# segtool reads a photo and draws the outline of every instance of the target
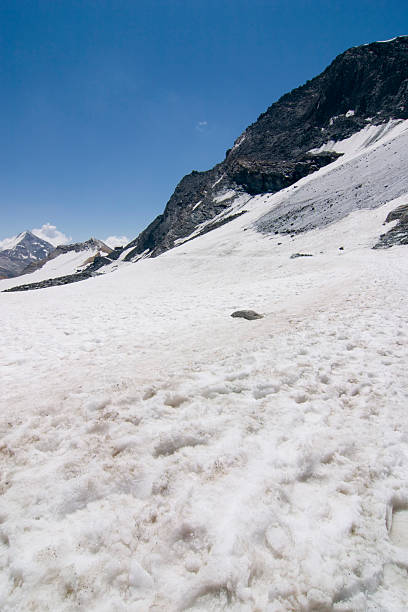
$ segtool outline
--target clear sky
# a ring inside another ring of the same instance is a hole
[[[248,125],[281,95],[322,71],[339,53],[352,46],[408,33],[408,2],[404,0],[30,0],[0,0],[0,59],[1,81],[0,110],[0,239],[50,223],[75,240],[114,235],[136,236],[163,209],[179,180],[193,169],[206,170],[224,158],[225,151]]]

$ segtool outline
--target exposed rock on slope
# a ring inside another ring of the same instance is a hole
[[[126,260],[134,260],[141,256],[156,256],[181,242],[210,220],[226,218],[252,195],[267,192],[274,192],[286,187],[337,158],[338,153],[328,151],[317,153],[309,152],[331,140],[341,140],[360,130],[369,123],[378,124],[393,118],[408,119],[408,37],[402,36],[387,42],[378,42],[349,49],[335,59],[325,71],[304,85],[285,95],[260,116],[257,121],[246,129],[227,153],[224,161],[207,172],[193,172],[182,179],[164,210],[137,238],[127,245]]]
[[[399,222],[392,227],[389,231],[381,235],[379,241],[373,248],[378,249],[389,248],[395,245],[408,245],[408,203],[401,205],[389,213],[386,219],[386,223],[397,220]]]
[[[87,261],[84,260],[84,264],[88,263],[92,263],[95,257],[100,257],[102,253],[106,255],[110,254],[113,250],[100,240],[93,237],[84,242],[65,245],[61,245],[55,248],[55,250],[46,257],[40,261],[31,263],[23,272],[25,274],[33,272],[38,269],[42,268],[47,262],[52,260],[63,254],[71,252],[84,252],[84,256],[85,258],[88,251],[96,251],[96,255],[93,255],[92,258]]]

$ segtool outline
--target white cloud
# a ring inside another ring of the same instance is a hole
[[[56,226],[46,223],[40,228],[35,228],[30,231],[38,237],[50,243],[54,246],[57,246],[63,244],[67,244],[71,242],[72,238],[67,236],[62,232],[57,229]],[[0,240],[0,251],[13,248],[16,244],[17,239],[19,235],[18,235]]]
[[[130,242],[129,238],[125,236],[110,236],[103,240],[104,243],[111,248],[115,248],[117,246],[124,246]]]
[[[40,228],[36,228],[31,230],[33,234],[49,242],[54,246],[71,243],[72,238],[67,236],[62,232],[57,229],[56,226],[46,223]]]
[[[208,122],[206,121],[198,121],[196,125],[196,130],[200,132],[206,131],[205,130],[208,125]]]
[[[0,240],[0,251],[12,248],[15,246],[15,241],[17,237],[18,236],[13,236],[15,237],[7,238]]]

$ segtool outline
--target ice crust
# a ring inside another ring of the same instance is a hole
[[[408,201],[408,192],[373,209],[359,209],[329,225],[292,237],[256,233],[253,223],[300,189],[328,190],[327,175],[348,167],[354,173],[366,167],[393,166],[386,143],[406,136],[400,131],[361,149],[356,146],[343,158],[281,193],[256,197],[245,204],[248,213],[155,259],[144,259],[135,264],[115,262],[118,271],[72,285],[23,293],[0,293],[2,340],[0,347],[1,392],[0,609],[4,610],[120,612],[199,610],[251,612],[405,610],[408,606],[408,559],[406,510],[408,506],[407,363],[407,248],[372,251],[389,211]],[[230,318],[231,312],[251,308],[265,316],[255,321]],[[349,197],[347,170],[342,174],[344,200]],[[290,259],[295,252],[310,253],[313,257]],[[400,147],[397,154],[407,161],[407,147]],[[334,187],[340,206],[349,207]]]

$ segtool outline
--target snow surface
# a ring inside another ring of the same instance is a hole
[[[408,393],[407,276],[408,250],[404,247],[372,251],[388,212],[408,200],[408,192],[375,208],[357,210],[330,225],[294,236],[264,235],[253,230],[254,221],[307,184],[327,191],[326,175],[351,166],[345,156],[282,193],[255,197],[244,206],[250,211],[218,229],[158,257],[133,264],[115,263],[119,270],[75,284],[24,293],[0,293],[2,336],[0,351],[1,397],[0,608],[6,610],[127,612],[197,610],[267,611],[402,611],[408,608],[408,432],[406,412]],[[354,151],[355,159],[368,164],[382,154],[384,167],[390,163],[389,150],[380,139],[370,150]],[[265,315],[254,322],[229,317],[232,311],[248,307]],[[297,251],[314,257],[290,259]],[[349,209],[339,196],[339,207]]]
[[[243,143],[246,138],[246,133],[244,132],[237,140],[233,147],[232,147],[231,151],[235,150]]]
[[[202,202],[202,200],[200,200],[193,206],[192,210],[195,210]]]
[[[385,123],[377,125],[368,125],[363,129],[357,132],[348,138],[341,141],[335,141],[331,140],[317,148],[311,150],[308,152],[315,154],[323,152],[336,152],[350,155],[353,157],[363,150],[377,143],[381,140],[384,142],[391,140],[408,130],[408,121],[398,120],[393,119]]]
[[[215,181],[212,185],[211,188],[213,188],[218,184],[221,182],[225,175],[226,174],[222,174],[222,176]]]
[[[408,37],[408,35],[399,35],[397,36],[387,40],[378,41],[376,42],[382,43],[386,43],[391,42],[399,38],[401,38]]]
[[[236,191],[232,190],[228,190],[222,192],[218,195],[213,198],[216,203],[220,203],[224,201],[228,200],[232,198],[236,195]]]
[[[271,231],[296,232],[324,226],[335,221],[357,209],[366,208],[375,208],[408,192],[408,176],[406,172],[407,161],[406,154],[408,146],[408,121],[402,121],[377,126],[368,126],[353,136],[341,142],[326,144],[327,148],[345,153],[342,158],[300,181],[293,187],[278,193],[273,199],[274,205],[256,224],[261,231]]]

